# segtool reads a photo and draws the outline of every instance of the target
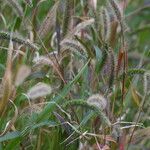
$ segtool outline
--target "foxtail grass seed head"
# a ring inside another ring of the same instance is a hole
[[[150,72],[146,72],[144,75],[144,93],[148,94],[149,96],[150,92]]]
[[[132,76],[133,75],[142,75],[147,72],[146,71],[145,69],[138,69],[134,68],[136,69],[129,69],[128,71],[128,75]]]
[[[59,1],[55,3],[53,7],[49,10],[45,18],[40,27],[38,31],[38,34],[40,38],[44,38],[49,32],[54,25],[55,25],[56,19],[57,9],[59,5]]]
[[[63,18],[62,33],[62,37],[64,37],[67,33],[69,29],[71,18],[73,5],[73,1],[72,0],[68,1],[70,0],[65,0],[65,9]]]
[[[75,40],[65,39],[67,40],[63,40],[61,43],[61,48],[62,52],[65,50],[69,49],[76,53],[78,52],[82,55],[86,55],[85,51],[86,52],[85,48],[77,41]]]
[[[102,95],[98,94],[95,94],[91,96],[87,99],[87,103],[93,105],[94,105],[102,109],[103,111],[106,107],[107,103],[107,101]]]
[[[38,58],[34,58],[33,61],[35,64],[36,65],[49,65],[53,66],[53,62],[51,61],[49,57],[43,56],[39,56]]]
[[[4,40],[10,41],[11,38],[12,42],[19,43],[17,44],[22,44],[34,50],[39,50],[39,47],[35,44],[26,39],[23,38],[13,34],[13,36],[11,36],[11,34],[7,32],[0,31],[0,41],[1,39]]]
[[[85,20],[78,24],[73,30],[68,33],[66,34],[68,35],[66,35],[64,40],[73,38],[74,36],[75,35],[76,35],[82,30],[93,24],[94,24],[94,19],[93,18],[91,19]],[[63,43],[63,40],[62,41]]]
[[[115,77],[115,59],[114,54],[112,50],[112,49],[109,50],[110,64],[111,68],[110,72],[109,81],[109,87],[110,91],[113,86],[114,81]]]
[[[30,75],[31,71],[31,68],[25,65],[21,65],[23,66],[20,66],[19,70],[18,70],[15,81],[15,85],[18,86],[22,84],[26,78]]]
[[[108,4],[109,3],[111,8],[112,8],[113,11],[115,16],[116,16],[116,18],[120,23],[122,19],[122,12],[120,7],[117,1],[115,0],[108,0]]]
[[[51,86],[47,84],[43,83],[41,83],[41,82],[37,84],[30,89],[27,93],[27,95],[30,99],[34,99],[45,96],[49,94],[51,94],[52,90]]]
[[[103,39],[106,43],[109,39],[110,35],[110,18],[106,8],[102,8],[101,13],[101,25],[102,29],[101,27],[102,37]]]
[[[97,9],[97,0],[88,0],[88,1],[89,8],[93,8],[91,9],[95,10]]]

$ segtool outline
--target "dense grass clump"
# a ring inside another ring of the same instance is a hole
[[[150,9],[150,0],[145,0],[129,1],[123,0],[43,0],[8,0],[6,1],[0,1],[0,84],[0,150],[18,150],[22,149],[31,150],[131,150],[146,150],[150,149],[150,113],[149,109],[150,83],[150,67],[149,63],[150,49],[149,41],[150,29],[149,21]]]

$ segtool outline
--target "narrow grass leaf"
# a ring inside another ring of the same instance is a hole
[[[2,142],[14,139],[20,137],[21,137],[21,133],[19,131],[16,131],[8,133],[3,136],[0,137],[0,142]]]

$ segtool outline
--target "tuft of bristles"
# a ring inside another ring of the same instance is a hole
[[[102,8],[101,13],[101,28],[102,26],[101,30],[102,34],[101,32],[102,35],[102,40],[103,38],[104,42],[108,42],[110,35],[110,18],[106,8]]]
[[[31,99],[34,99],[45,96],[49,94],[51,94],[52,90],[51,86],[50,86],[47,84],[39,82],[39,83],[34,86],[27,92],[27,96]]]
[[[87,54],[85,53],[86,51],[84,47],[77,41],[76,40],[72,40],[66,39],[67,40],[63,40],[61,43],[61,51],[63,52],[65,50],[69,49],[76,53],[78,52],[82,55],[83,55]]]
[[[34,53],[36,54],[34,58],[33,59],[33,64],[34,62],[36,67],[37,66],[49,65],[53,67],[54,65],[55,62],[56,64],[56,58],[58,61],[58,63],[62,60],[58,60],[58,53],[57,51],[53,51],[53,52],[48,53],[48,55],[39,55],[39,53],[38,52]]]
[[[144,75],[144,93],[148,95],[150,94],[150,72],[145,72]]]
[[[99,73],[103,68],[107,61],[108,55],[108,54],[105,48],[103,51],[102,49],[102,57],[100,62],[97,66],[96,68],[96,72]]]
[[[87,99],[87,103],[91,105],[94,105],[98,107],[103,110],[106,108],[107,102],[107,100],[101,95],[99,94],[95,94],[91,96]]]
[[[117,1],[115,0],[108,0],[108,2],[113,11],[115,16],[116,16],[116,18],[120,23],[122,20],[122,13],[119,5]]]
[[[10,33],[6,32],[0,31],[0,39],[9,41],[10,39],[14,42],[19,43],[17,44],[22,44],[31,48],[31,49],[38,50],[39,49],[36,45],[32,43],[28,40],[24,39],[14,35],[12,37]]]
[[[138,75],[144,75],[145,72],[146,74],[146,70],[144,69],[139,69],[135,68],[133,69],[128,69],[127,74],[127,75],[133,77],[131,76]],[[123,75],[123,73],[117,78],[120,79],[121,79]]]
[[[110,91],[112,87],[114,82],[115,76],[115,59],[114,54],[111,48],[109,51],[110,60],[110,64],[111,68],[110,66],[111,70],[110,71],[109,82],[108,87],[109,85],[109,89]]]
[[[73,1],[72,0],[68,1],[70,0],[65,0],[65,11],[63,16],[63,20],[62,33],[63,38],[65,35],[66,35],[69,28],[70,21],[71,17],[72,8],[73,4]]]
[[[57,2],[56,2],[54,6],[49,10],[46,17],[45,18],[38,31],[38,34],[40,38],[44,38],[49,32],[54,25],[55,25],[56,19],[57,9],[59,5],[59,1]]]
[[[127,73],[129,75],[139,75],[137,74],[141,75],[139,74],[143,75],[146,71],[145,69],[140,69],[137,68],[133,69],[129,69]]]
[[[37,65],[49,65],[53,66],[53,62],[48,58],[50,57],[44,56],[39,56],[38,58],[34,58],[33,62]]]
[[[88,26],[92,25],[94,23],[94,19],[93,18],[91,19],[85,20],[80,23],[71,31],[66,35],[64,40],[73,38],[74,36],[78,34],[81,30],[86,28]]]

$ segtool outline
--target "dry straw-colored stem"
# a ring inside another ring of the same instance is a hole
[[[7,58],[6,69],[3,79],[2,86],[3,84],[3,89],[2,98],[0,100],[0,116],[2,116],[7,106],[7,104],[9,100],[12,90],[12,73],[11,69],[12,65],[12,59],[13,45],[11,40],[10,42],[8,52]]]

